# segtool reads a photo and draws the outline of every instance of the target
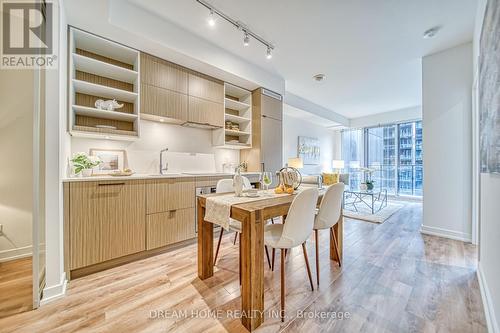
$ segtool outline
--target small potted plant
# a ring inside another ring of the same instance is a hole
[[[86,177],[92,176],[92,168],[99,165],[102,162],[95,156],[89,156],[82,152],[74,154],[71,160],[74,168],[75,175],[80,175]]]
[[[366,168],[360,168],[361,172],[362,170],[364,174],[364,181],[365,182],[361,183],[360,189],[366,191],[366,190],[370,191],[373,190],[374,186],[374,180],[372,180],[372,175],[375,170],[374,169]]]
[[[366,180],[365,183],[367,187],[367,190],[371,191],[372,189],[373,191],[374,185],[374,181],[370,179],[371,180]]]

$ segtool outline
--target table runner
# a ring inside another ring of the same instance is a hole
[[[263,200],[289,195],[291,194],[278,194],[274,193],[274,190],[261,190],[258,197],[247,197],[249,196],[236,197],[233,192],[218,196],[208,197],[206,201],[205,221],[219,225],[227,230],[229,227],[231,206],[233,205]]]

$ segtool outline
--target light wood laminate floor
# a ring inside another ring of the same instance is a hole
[[[31,310],[33,309],[32,284],[32,258],[30,257],[0,263],[0,318],[6,317],[18,313]],[[2,331],[1,324],[0,326],[0,332]]]
[[[422,213],[420,204],[409,203],[382,225],[347,219],[345,223],[344,259],[342,269],[329,259],[327,231],[320,234],[320,258],[321,286],[311,293],[300,247],[293,250],[287,258],[286,276],[287,282],[286,321],[282,323],[272,315],[278,313],[280,296],[280,278],[279,259],[273,274],[266,265],[265,278],[265,322],[256,332],[486,332],[485,321],[476,273],[476,248],[470,244],[419,234]],[[240,297],[238,274],[238,246],[232,246],[233,234],[227,234],[221,246],[218,263],[213,277],[203,281],[197,278],[196,244],[167,253],[71,281],[68,287],[67,296],[28,313],[20,314],[0,320],[0,332],[246,332],[233,311],[240,309]],[[314,268],[314,242],[312,237],[308,243],[309,260]]]

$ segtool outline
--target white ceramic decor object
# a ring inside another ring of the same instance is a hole
[[[115,99],[105,101],[101,99],[97,99],[99,100],[96,100],[95,105],[96,108],[102,110],[114,111],[115,110],[123,107],[123,104],[119,104]]]
[[[242,177],[240,168],[239,166],[236,170],[236,173],[233,179],[233,185],[235,194],[237,197],[241,197],[242,196],[243,188],[243,177]]]

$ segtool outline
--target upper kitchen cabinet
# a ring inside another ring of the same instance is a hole
[[[188,107],[188,125],[195,127],[218,128],[222,128],[224,125],[224,83],[215,79],[196,72],[190,72],[188,78],[188,92],[189,96]]]
[[[189,72],[189,95],[200,98],[217,103],[223,104],[224,100],[224,84],[223,82],[199,73],[193,72]]]
[[[223,114],[224,86],[222,82],[212,78],[167,61],[145,53],[141,53],[141,115],[143,119],[181,124],[187,126],[207,128],[218,128],[223,126],[224,118]]]
[[[148,120],[165,121],[173,123],[185,123],[188,119],[188,74],[186,69],[182,67],[159,58],[149,55],[145,53],[141,53],[141,117]]]
[[[80,136],[121,140],[136,140],[139,135],[139,100],[140,88],[139,75],[139,51],[74,28],[70,28],[69,33],[69,127],[70,134],[74,136]],[[116,100],[116,103],[96,104],[97,100]]]
[[[188,92],[188,74],[186,69],[180,66],[162,59],[155,57],[145,53],[141,53],[141,83],[176,92],[186,95]]]

